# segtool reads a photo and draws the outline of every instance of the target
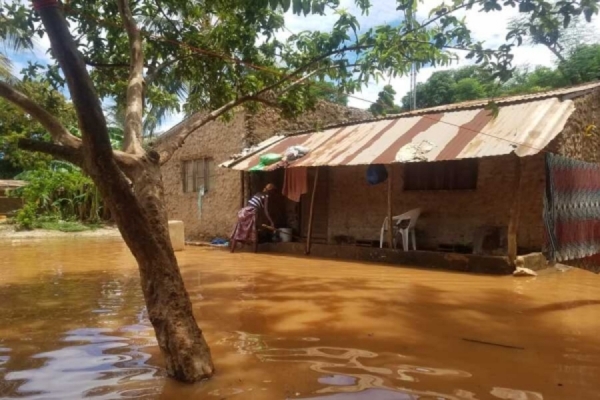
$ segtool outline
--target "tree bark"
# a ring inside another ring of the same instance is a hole
[[[142,40],[140,32],[131,13],[128,0],[117,0],[118,7],[128,34],[129,39],[131,59],[130,72],[126,96],[127,98],[125,114],[125,123],[123,149],[125,152],[135,154],[143,154],[142,142],[143,116],[143,90],[144,80],[143,75],[144,61],[142,47]]]
[[[51,43],[51,47],[65,75],[77,114],[82,137],[83,168],[95,182],[125,241],[138,263],[142,288],[150,320],[154,328],[160,349],[165,358],[167,373],[172,377],[185,382],[194,382],[210,377],[214,372],[210,351],[194,318],[190,299],[184,285],[169,237],[167,216],[163,200],[163,191],[158,154],[154,152],[128,160],[127,176],[132,180],[133,188],[118,163],[110,145],[107,126],[99,100],[82,58],[68,29],[66,21],[57,3],[46,0],[36,0],[33,5],[39,13]]]

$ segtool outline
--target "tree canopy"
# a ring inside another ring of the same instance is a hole
[[[0,167],[4,172],[0,172],[5,178],[12,178],[23,170],[36,169],[46,169],[52,157],[48,155],[21,150],[18,146],[18,141],[23,139],[30,140],[40,140],[45,141],[50,140],[50,134],[41,124],[6,99],[0,97]],[[77,134],[77,121],[73,107],[62,94],[52,88],[47,82],[31,81],[27,82],[18,82],[17,87],[54,115],[58,116],[63,124],[68,127],[73,133]]]
[[[580,15],[588,19],[598,11],[595,0],[564,1],[552,3],[541,0],[502,1],[494,0],[455,0],[434,8],[428,18],[417,19],[417,1],[398,0],[397,6],[400,23],[396,26],[385,25],[361,31],[356,17],[343,9],[338,0],[286,0],[190,2],[163,0],[153,2],[131,1],[131,17],[137,23],[145,57],[143,62],[145,127],[151,131],[163,116],[170,112],[184,111],[189,114],[199,110],[217,109],[233,101],[270,88],[281,89],[281,80],[302,82],[281,92],[275,91],[278,105],[287,113],[298,113],[311,106],[323,91],[311,88],[311,81],[327,79],[335,84],[339,92],[353,93],[363,85],[386,75],[406,74],[414,61],[419,69],[424,66],[447,66],[457,58],[457,51],[466,51],[473,58],[494,70],[497,75],[507,79],[511,66],[511,51],[528,33],[526,28],[543,23],[549,33],[557,24],[568,24],[567,16]],[[130,45],[123,27],[123,17],[116,2],[99,3],[82,0],[71,0],[63,6],[78,48],[90,70],[99,97],[113,100],[125,108],[127,83],[130,76]],[[455,14],[464,10],[479,9],[484,12],[494,12],[506,8],[517,7],[523,16],[511,32],[505,45],[491,49],[473,39],[464,21]],[[38,16],[25,3],[13,2],[0,9],[0,37],[22,46],[31,45],[31,37],[45,35]],[[284,41],[278,34],[285,27],[284,14],[287,10],[299,15],[321,15],[333,11],[338,18],[331,31],[297,32]],[[58,88],[65,85],[64,74],[60,73],[57,64],[34,63],[25,70],[30,77],[43,74]],[[355,0],[360,11],[367,13],[371,5],[369,1]],[[244,104],[254,108],[260,101],[251,101]],[[547,32],[538,27],[539,35]]]
[[[378,99],[375,103],[371,105],[369,109],[373,115],[377,116],[382,115],[392,114],[396,114],[402,111],[400,107],[395,104],[395,98],[396,92],[391,85],[386,85],[383,89],[378,95]]]
[[[563,61],[558,62],[556,68],[538,67],[531,69],[526,67],[515,70],[511,78],[505,82],[500,82],[491,75],[488,70],[479,66],[471,66],[442,71],[434,72],[426,82],[417,84],[417,108],[431,107],[476,99],[491,98],[506,95],[513,95],[537,92],[597,80],[600,76],[600,44],[586,44],[575,47]],[[409,110],[410,92],[402,98],[402,110]]]

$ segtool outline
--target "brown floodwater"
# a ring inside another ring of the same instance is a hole
[[[212,249],[190,248],[177,254],[197,318],[211,346],[218,373],[210,381],[188,386],[167,379],[142,299],[136,266],[126,247],[116,239],[0,240],[0,398],[65,399],[295,399],[347,400],[480,399],[538,400],[561,399],[600,399],[600,276],[578,270],[545,272],[534,278],[492,277],[353,263],[258,254],[234,254]]]

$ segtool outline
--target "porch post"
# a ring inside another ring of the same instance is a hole
[[[395,248],[393,241],[393,198],[392,194],[393,192],[393,164],[388,165],[388,196],[387,213],[388,227],[387,225],[388,231],[388,240],[390,248],[391,249]]]
[[[307,235],[307,239],[305,253],[306,255],[310,254],[311,248],[312,230],[313,226],[314,212],[314,206],[317,188],[318,179],[319,175],[319,167],[316,167],[314,179],[313,188],[311,196],[311,200],[309,212],[309,222]]]
[[[513,200],[510,211],[510,215],[508,227],[508,235],[507,239],[508,243],[508,257],[509,261],[512,266],[516,266],[517,251],[518,245],[517,236],[520,214],[520,207],[522,183],[522,177],[523,161],[521,157],[515,156],[515,179],[513,189]]]
[[[240,196],[241,194],[241,200],[240,198],[241,203],[240,208],[242,208],[244,207],[246,202],[245,197],[245,188],[246,184],[245,179],[245,171],[240,171],[240,177],[241,191]]]

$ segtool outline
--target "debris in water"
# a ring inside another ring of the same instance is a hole
[[[508,348],[512,349],[525,350],[525,348],[516,346],[507,345],[489,342],[472,339],[464,338],[461,340],[474,343],[490,345],[499,347]]]
[[[537,276],[537,273],[534,271],[528,268],[521,267],[517,267],[513,274],[513,275],[518,277],[523,276]]]

